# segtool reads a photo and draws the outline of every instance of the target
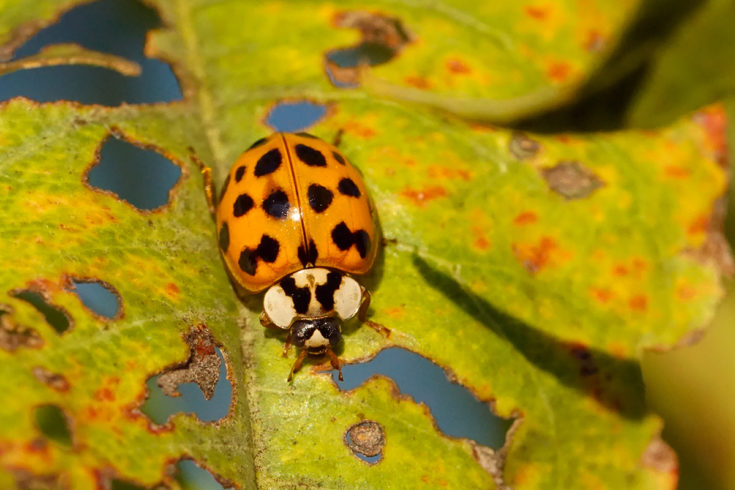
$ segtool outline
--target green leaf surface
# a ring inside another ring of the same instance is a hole
[[[735,68],[731,60],[735,54],[735,33],[732,29],[731,22],[735,4],[732,0],[709,0],[692,14],[692,18],[681,26],[651,62],[651,67],[641,87],[637,92],[628,115],[628,121],[635,126],[650,127],[669,123],[678,117],[696,108],[735,95]]]
[[[354,42],[351,34],[332,25],[336,3],[160,2],[156,3],[166,26],[150,36],[147,52],[172,62],[186,97],[178,103],[108,108],[67,103],[37,104],[20,98],[0,106],[0,203],[4,209],[0,312],[0,389],[9,396],[0,408],[0,487],[32,481],[91,488],[114,477],[148,486],[161,482],[176,486],[168,466],[187,456],[235,487],[404,487],[493,488],[655,488],[675,485],[676,459],[659,439],[660,421],[645,409],[637,357],[643,349],[670,347],[704,326],[721,294],[717,259],[709,250],[719,237],[713,212],[725,188],[722,108],[712,106],[661,130],[589,135],[534,135],[469,124],[353,90],[334,90],[323,70],[323,51]],[[501,452],[440,434],[425,407],[399,395],[391,381],[378,377],[347,393],[337,389],[321,360],[308,361],[291,385],[284,381],[296,353],[281,358],[284,338],[266,331],[258,324],[259,296],[239,304],[222,269],[197,167],[190,162],[190,145],[211,166],[219,184],[232,161],[256,139],[270,132],[264,121],[276,101],[305,98],[328,106],[327,115],[308,131],[329,140],[341,133],[340,150],[361,169],[376,202],[386,242],[377,266],[363,281],[374,292],[370,318],[392,329],[389,339],[355,323],[346,324],[341,359],[357,363],[394,344],[435,361],[502,416],[518,418]],[[110,135],[162,153],[183,169],[167,205],[147,213],[86,183],[86,175]],[[228,416],[215,423],[202,423],[190,414],[176,414],[165,426],[156,426],[140,412],[147,378],[167,368],[189,368],[204,389],[214,381],[205,366],[215,344],[223,351],[234,395]],[[71,278],[102,280],[118,293],[123,312],[111,320],[92,314],[70,288]],[[377,422],[385,438],[381,461],[368,466],[344,440],[351,427],[366,420]],[[416,33],[430,32],[432,15],[413,15],[409,4],[360,3],[360,9],[400,18]],[[16,294],[34,290],[71,320],[69,329],[60,334],[37,309]],[[68,421],[69,438],[45,430],[36,407],[59,406]],[[515,45],[539,43],[537,31],[507,28]],[[409,48],[380,69],[387,71],[408,54]],[[241,19],[259,19],[243,30]]]

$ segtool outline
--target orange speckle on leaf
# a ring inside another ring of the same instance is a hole
[[[418,206],[424,206],[429,201],[442,197],[446,197],[448,194],[445,188],[441,186],[434,186],[416,190],[406,187],[401,193],[401,195],[409,199]]]
[[[717,105],[708,107],[695,114],[694,120],[700,124],[705,130],[711,146],[715,153],[715,157],[719,163],[723,166],[727,164],[728,147],[727,140],[727,120],[726,113],[721,105]]]
[[[601,303],[606,303],[610,301],[613,297],[613,293],[609,289],[603,288],[592,288],[591,291],[592,295]]]
[[[594,30],[587,31],[587,34],[583,46],[585,50],[591,52],[595,52],[600,50],[604,47],[605,43],[605,39],[598,31]]]
[[[687,234],[694,235],[707,232],[709,225],[709,216],[705,215],[701,215],[692,222],[687,229]]]
[[[426,89],[430,88],[430,82],[425,78],[417,76],[408,76],[404,78],[405,83],[420,89]]]
[[[451,73],[458,74],[465,74],[470,72],[470,68],[461,60],[452,58],[452,59],[447,60],[446,64],[447,68]]]
[[[632,310],[639,311],[645,311],[647,308],[647,299],[645,295],[637,295],[630,298],[629,302],[629,306]]]
[[[543,20],[547,18],[549,13],[548,7],[538,6],[526,6],[524,9],[525,13],[530,17],[537,20]]]
[[[551,237],[543,236],[537,243],[529,245],[523,244],[513,244],[513,250],[516,257],[531,274],[535,274],[549,263],[551,253],[557,248],[557,244]]]
[[[436,165],[432,165],[427,169],[428,175],[432,178],[461,179],[467,181],[471,180],[472,176],[470,172],[466,169],[452,168]]]
[[[534,223],[539,219],[536,213],[532,211],[526,211],[518,214],[515,218],[513,222],[515,224],[521,226]]]
[[[637,275],[641,276],[639,275],[644,272],[647,268],[647,262],[643,259],[639,257],[637,257],[633,259],[632,264],[633,268],[637,274]]]
[[[666,176],[677,179],[682,179],[690,177],[690,170],[676,165],[667,165],[664,169]]]
[[[482,228],[478,226],[474,226],[472,229],[473,233],[475,236],[474,246],[479,249],[484,251],[490,247],[490,242],[486,236],[485,232]]]
[[[548,77],[553,80],[557,82],[563,82],[567,79],[571,72],[571,67],[568,63],[564,62],[554,62],[549,65],[547,72]]]
[[[402,318],[403,317],[405,313],[405,309],[403,305],[393,307],[385,309],[385,314],[393,318],[398,319]]]
[[[690,286],[686,285],[682,285],[676,288],[676,293],[678,298],[682,300],[688,300],[693,299],[696,295],[696,289]]]
[[[617,276],[626,276],[629,272],[628,268],[625,266],[621,264],[618,265],[613,268],[613,274]]]
[[[171,282],[166,285],[166,292],[169,297],[173,298],[177,298],[180,292],[179,288],[175,283]]]
[[[115,401],[115,395],[113,391],[107,387],[103,387],[98,390],[94,393],[94,398],[99,401]]]
[[[375,130],[359,122],[354,120],[350,120],[345,123],[342,127],[345,133],[350,133],[355,135],[366,139],[371,138],[376,135]]]

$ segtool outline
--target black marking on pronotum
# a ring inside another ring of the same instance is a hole
[[[235,174],[235,180],[238,184],[242,179],[244,175],[246,168],[245,166],[239,166],[236,171]]]
[[[331,311],[334,307],[334,294],[341,284],[343,275],[335,271],[330,271],[327,276],[327,281],[325,284],[319,285],[316,288],[315,294],[316,298],[322,306],[325,311]]]
[[[297,132],[296,135],[309,138],[318,139],[317,137],[309,133],[305,132]]]
[[[254,201],[249,195],[245,194],[240,194],[237,198],[234,203],[233,208],[233,215],[236,217],[240,217],[247,213],[254,205]]]
[[[311,147],[301,144],[299,144],[295,147],[298,158],[306,164],[311,166],[326,167],[326,160],[321,152]]]
[[[341,222],[333,228],[331,235],[332,239],[337,246],[343,251],[347,250],[354,244],[361,258],[365,258],[370,245],[370,239],[368,234],[365,230],[361,229],[354,232],[351,232],[345,223]]]
[[[250,150],[257,147],[262,145],[263,144],[267,141],[267,138],[261,138],[257,140],[247,149]]]
[[[228,225],[225,221],[221,226],[219,234],[219,245],[222,251],[226,252],[229,246],[229,239],[230,241]]]
[[[295,284],[295,280],[290,276],[289,276],[281,280],[280,285],[287,296],[291,297],[296,312],[300,314],[305,314],[308,310],[309,305],[311,298],[311,294],[308,287],[297,288]]]
[[[221,201],[227,190],[229,184],[230,178],[230,174],[228,174],[225,179],[222,186],[220,193],[218,197],[218,203],[221,202]]]
[[[308,246],[305,250],[303,245],[298,246],[298,257],[303,266],[305,267],[308,265],[315,265],[316,261],[318,257],[318,252],[315,244],[313,240],[314,239],[310,239]]]
[[[245,272],[250,275],[254,275],[257,267],[257,263],[258,259],[265,261],[263,262],[271,263],[275,261],[278,255],[280,247],[278,241],[267,235],[263,235],[257,249],[246,248],[241,251],[238,262],[239,267]]]
[[[281,152],[277,149],[272,149],[260,157],[255,166],[254,175],[258,177],[272,173],[281,165],[282,159]]]
[[[266,213],[273,217],[280,219],[286,218],[290,207],[287,194],[280,189],[272,192],[263,202],[262,206]]]
[[[330,205],[333,199],[333,193],[328,189],[318,184],[310,184],[308,191],[308,199],[310,207],[316,212],[320,213],[326,210]]]
[[[349,178],[343,178],[338,185],[338,189],[341,194],[354,197],[360,197],[361,195],[360,191],[356,184]]]
[[[342,165],[346,165],[346,162],[343,156],[339,153],[335,151],[333,151],[333,155],[336,160]]]

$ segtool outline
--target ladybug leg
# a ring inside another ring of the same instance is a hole
[[[344,132],[344,128],[340,128],[335,135],[335,136],[332,143],[334,147],[339,147]]]
[[[340,381],[343,381],[343,377],[341,369],[341,365],[338,358],[329,345],[326,352],[330,360],[332,367],[338,370],[338,376]]]
[[[304,348],[299,354],[290,371],[289,375],[287,379],[288,382],[291,382],[293,378],[293,374],[298,371],[301,367],[303,360],[306,356],[307,352]]]
[[[358,317],[361,322],[367,325],[386,337],[390,337],[391,330],[384,326],[376,322],[369,320],[366,318],[371,299],[371,296],[368,290],[361,286],[362,296],[362,302],[358,311]]]
[[[268,328],[278,328],[272,321],[268,315],[267,315],[264,310],[259,316],[259,320],[262,326]]]
[[[204,182],[205,197],[206,197],[211,216],[215,216],[215,193],[212,178],[212,173],[211,168],[205,165],[199,158],[191,147],[189,147],[190,153],[190,158],[199,166]]]
[[[289,351],[291,346],[291,334],[289,333],[285,343],[282,355],[284,358],[287,357]]]

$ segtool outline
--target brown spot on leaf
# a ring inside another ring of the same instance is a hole
[[[537,154],[541,147],[539,142],[529,137],[525,134],[520,132],[514,132],[509,142],[509,150],[517,159],[522,160],[528,159]]]
[[[641,312],[646,310],[648,301],[646,295],[636,295],[631,297],[629,301],[629,306],[632,310]]]
[[[720,198],[715,201],[712,212],[708,217],[699,217],[688,230],[689,233],[693,233],[698,232],[700,227],[704,227],[706,219],[706,237],[704,243],[699,247],[695,249],[687,249],[683,253],[704,264],[713,264],[724,274],[728,276],[735,274],[735,266],[728,241],[722,231],[727,205],[725,198]]]
[[[69,390],[70,386],[68,382],[64,376],[60,374],[52,372],[40,366],[35,366],[32,370],[33,375],[37,380],[55,390],[61,392],[65,392]]]
[[[173,299],[177,299],[179,295],[180,291],[179,287],[174,283],[172,282],[166,285],[165,289],[168,296]]]
[[[353,453],[358,453],[364,456],[371,457],[377,456],[381,454],[386,442],[384,429],[380,423],[367,419],[355,424],[348,428],[345,433],[344,442]]]
[[[569,351],[572,356],[579,364],[579,372],[580,376],[585,377],[597,374],[599,370],[589,349],[585,345],[577,343],[569,344]]]
[[[538,242],[530,245],[518,244],[513,244],[513,251],[516,257],[527,270],[531,274],[535,274],[549,263],[551,253],[557,248],[557,244],[551,237],[543,236]]]
[[[408,198],[416,205],[422,207],[429,201],[439,198],[448,196],[445,188],[441,186],[432,186],[422,189],[415,190],[409,187],[405,188],[401,193],[401,195]]]
[[[586,51],[591,52],[598,52],[602,50],[605,46],[606,42],[602,34],[595,30],[590,30],[587,34],[583,46]]]
[[[385,314],[391,317],[392,318],[398,319],[402,318],[405,314],[405,307],[402,305],[401,305],[385,309]]]
[[[661,473],[678,474],[678,459],[676,453],[659,436],[655,436],[646,448],[641,459],[643,466],[653,469]]]
[[[591,293],[595,299],[602,303],[606,303],[610,301],[613,297],[613,293],[609,289],[603,288],[591,288]]]
[[[562,161],[553,167],[541,169],[542,175],[551,189],[569,200],[584,198],[588,196],[593,192],[604,185],[601,179],[588,169],[576,161]]]
[[[536,213],[532,211],[526,211],[518,214],[514,219],[513,224],[521,226],[534,223],[539,219]]]
[[[709,221],[710,217],[707,215],[700,215],[691,223],[687,229],[687,233],[691,235],[696,235],[701,233],[705,233],[709,228]]]
[[[51,473],[46,473],[40,474],[36,471],[32,471],[28,469],[16,467],[7,468],[7,469],[14,479],[18,489],[24,489],[31,490],[40,489],[63,488],[59,474]]]
[[[35,330],[21,325],[16,324],[12,316],[14,310],[8,305],[0,304],[0,348],[10,352],[15,352],[19,347],[40,348],[43,344],[43,340]]]
[[[186,333],[184,339],[190,348],[190,356],[186,362],[173,367],[163,372],[158,379],[158,384],[164,394],[173,397],[181,396],[177,387],[183,383],[192,382],[198,385],[207,400],[211,399],[214,393],[216,385],[219,379],[219,370],[221,361],[216,352],[214,339],[211,333],[205,325],[200,325]]]
[[[486,237],[484,229],[478,226],[473,226],[472,230],[475,237],[474,246],[480,250],[487,250],[491,244],[488,238]]]

